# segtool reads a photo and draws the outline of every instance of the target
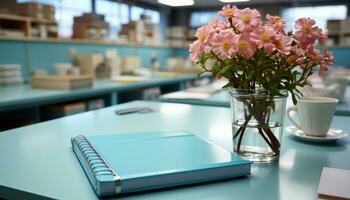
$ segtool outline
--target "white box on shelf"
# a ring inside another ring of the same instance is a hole
[[[23,83],[23,79],[20,77],[8,77],[10,78],[1,77],[0,80],[0,85],[6,85],[19,84]]]
[[[21,69],[21,65],[19,64],[0,64],[0,71],[13,71],[15,70],[20,71]]]

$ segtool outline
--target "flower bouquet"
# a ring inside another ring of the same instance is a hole
[[[285,21],[277,16],[267,15],[263,24],[260,13],[255,9],[246,8],[241,10],[234,6],[225,5],[219,13],[221,19],[215,19],[197,30],[195,35],[197,39],[190,46],[190,56],[192,60],[200,65],[204,72],[210,72],[217,78],[225,78],[229,81],[224,87],[231,87],[231,100],[233,131],[234,149],[237,153],[247,157],[252,160],[263,161],[278,159],[280,148],[280,142],[285,106],[285,100],[289,92],[295,105],[302,94],[300,88],[308,84],[308,77],[318,68],[319,74],[323,74],[333,62],[333,55],[325,48],[322,53],[315,47],[315,43],[323,43],[327,37],[327,32],[316,26],[316,22],[309,18],[300,18],[295,23],[295,32],[285,30]],[[257,134],[261,142],[255,140]]]

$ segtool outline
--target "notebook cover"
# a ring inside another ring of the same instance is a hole
[[[141,191],[216,180],[248,175],[250,174],[250,167],[251,163],[236,156],[229,151],[220,147],[202,140],[194,135],[185,131],[167,131],[165,132],[139,133],[110,135],[78,136],[72,138],[73,151],[74,151],[97,194],[100,196]]]
[[[340,200],[346,200],[344,199],[350,200],[350,171],[348,170],[339,169],[324,167],[322,172],[318,189],[318,197],[319,199]]]

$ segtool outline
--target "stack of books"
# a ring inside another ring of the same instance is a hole
[[[151,16],[143,14],[140,15],[140,20],[136,21],[132,21],[126,24],[122,24],[121,29],[118,33],[118,38],[125,41],[121,41],[123,42],[127,42],[137,44],[143,44],[160,45],[161,43],[159,31],[159,24],[154,24],[152,21]]]
[[[7,85],[16,84],[20,84],[24,81],[23,80],[21,73],[21,66],[18,64],[0,64],[0,85]]]
[[[88,75],[81,75],[77,76],[69,75],[36,75],[38,76],[33,76],[31,79],[31,84],[32,88],[51,89],[56,89],[69,90],[73,89],[90,88],[93,86],[93,81],[92,76]]]
[[[105,21],[105,17],[106,16],[93,13],[83,13],[83,15],[79,16],[75,16],[73,22],[74,20],[73,27],[73,38],[92,39],[103,39],[107,37],[108,32],[109,28],[109,24]]]

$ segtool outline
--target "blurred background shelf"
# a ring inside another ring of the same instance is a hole
[[[39,19],[9,14],[0,14],[0,36],[10,37],[17,38],[29,37],[48,38],[58,38],[58,31],[57,22],[54,20]]]
[[[338,46],[350,46],[350,18],[347,18],[343,19],[337,19],[327,20],[327,28],[329,32],[329,37],[327,41],[327,42],[329,45]]]
[[[152,47],[159,48],[179,48],[188,49],[188,46],[176,46],[176,47],[168,45],[160,44],[147,44],[127,43],[119,42],[115,40],[111,39],[97,40],[92,39],[64,38],[48,38],[28,37],[22,37],[24,36],[17,37],[12,35],[8,36],[2,35],[0,30],[0,41],[14,41],[35,42],[41,42],[62,43],[66,43],[87,44],[103,45],[118,46],[139,47],[149,47],[154,48]]]
[[[151,100],[156,101],[160,95],[171,92],[182,90],[189,87],[198,86],[208,82],[212,76],[206,75],[199,79],[196,74],[189,74],[187,75],[181,75],[171,78],[155,78],[151,80],[134,83],[125,84],[121,83],[116,83],[109,80],[95,80],[93,88],[80,89],[76,90],[58,90],[36,89],[31,88],[28,84],[19,85],[15,85],[7,87],[0,87],[0,92],[3,96],[0,100],[0,118],[9,123],[0,123],[0,131],[21,126],[78,113],[101,108],[129,101],[138,100]],[[22,114],[21,118],[17,117]]]

